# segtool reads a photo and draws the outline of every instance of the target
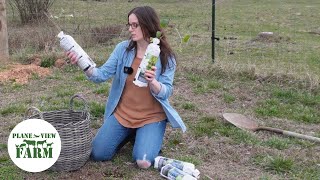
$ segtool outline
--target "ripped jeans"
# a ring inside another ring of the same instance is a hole
[[[136,129],[136,134],[135,141],[133,149],[133,159],[135,162],[141,160],[145,160],[153,164],[155,157],[159,154],[162,145],[167,121],[165,120],[145,125],[137,129],[127,128],[121,125],[117,120],[114,115],[112,115],[106,119],[96,135],[93,141],[92,146],[92,151],[91,155],[92,159],[96,161],[100,161],[111,160],[115,154],[120,143]]]

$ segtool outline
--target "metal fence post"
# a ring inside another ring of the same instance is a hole
[[[212,0],[212,38],[211,36],[212,42],[212,61],[214,64],[215,58],[215,0]]]

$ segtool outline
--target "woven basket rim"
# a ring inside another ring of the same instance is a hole
[[[42,112],[42,116],[46,116],[46,114],[50,114],[52,115],[64,113],[70,113],[70,114],[74,113],[78,114],[79,113],[84,114],[85,118],[82,119],[76,122],[60,123],[54,122],[54,125],[57,126],[61,127],[74,126],[78,126],[83,124],[84,123],[89,122],[89,123],[91,122],[90,118],[91,116],[89,112],[88,111],[84,111],[66,110],[60,110],[56,111],[44,111]],[[30,117],[29,116],[29,120],[31,118],[39,117],[41,119],[47,121],[46,118],[43,117],[43,119],[41,117],[39,114],[37,114]]]

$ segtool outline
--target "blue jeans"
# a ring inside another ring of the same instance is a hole
[[[145,125],[137,129],[127,128],[121,125],[115,117],[116,116],[112,115],[106,119],[93,140],[93,144],[91,156],[94,161],[100,161],[111,160],[115,154],[120,143],[136,129],[136,134],[135,141],[133,149],[133,161],[142,160],[147,160],[153,164],[155,158],[159,153],[161,149],[162,144],[166,126],[166,120]]]

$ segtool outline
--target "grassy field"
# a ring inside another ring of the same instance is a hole
[[[257,132],[247,132],[235,127],[224,121],[222,114],[226,112],[242,113],[260,125],[279,128],[320,138],[320,90],[319,86],[320,68],[319,40],[320,38],[319,15],[320,2],[316,0],[287,0],[283,1],[273,0],[262,1],[250,0],[216,1],[216,36],[221,39],[216,42],[215,64],[211,58],[211,0],[139,0],[131,2],[116,0],[109,0],[105,2],[56,0],[49,13],[59,18],[53,19],[60,27],[76,38],[98,65],[104,64],[116,43],[127,38],[125,27],[127,20],[127,12],[135,6],[150,5],[158,11],[162,19],[169,19],[169,25],[166,30],[170,41],[178,56],[178,65],[174,85],[174,94],[170,101],[182,117],[188,128],[187,132],[183,133],[168,126],[162,151],[164,156],[194,163],[201,173],[201,179],[320,179],[320,146],[316,143],[263,131]],[[42,60],[41,67],[48,67],[51,72],[50,76],[40,77],[35,72],[27,84],[22,85],[11,81],[0,83],[0,179],[162,179],[157,171],[152,168],[145,170],[137,169],[131,161],[132,144],[127,144],[111,162],[89,162],[77,172],[59,172],[47,171],[39,173],[27,173],[22,171],[13,164],[7,152],[7,139],[10,132],[22,119],[27,108],[31,106],[37,107],[42,111],[68,109],[69,99],[73,94],[80,93],[86,98],[92,115],[91,127],[94,134],[102,124],[104,107],[111,83],[95,84],[88,82],[83,74],[77,67],[69,65],[62,68],[52,67],[57,58],[65,58],[54,36],[59,32],[50,22],[21,26],[17,19],[17,13],[8,8],[8,24],[11,62],[27,64],[37,56]],[[191,35],[189,43],[182,43],[180,36]],[[261,32],[273,32],[274,36],[268,37],[257,36]],[[0,73],[5,72],[10,66],[1,66]],[[77,104],[77,108],[82,108],[81,103]],[[97,39],[106,39],[98,43]],[[102,34],[96,33],[98,28]]]

